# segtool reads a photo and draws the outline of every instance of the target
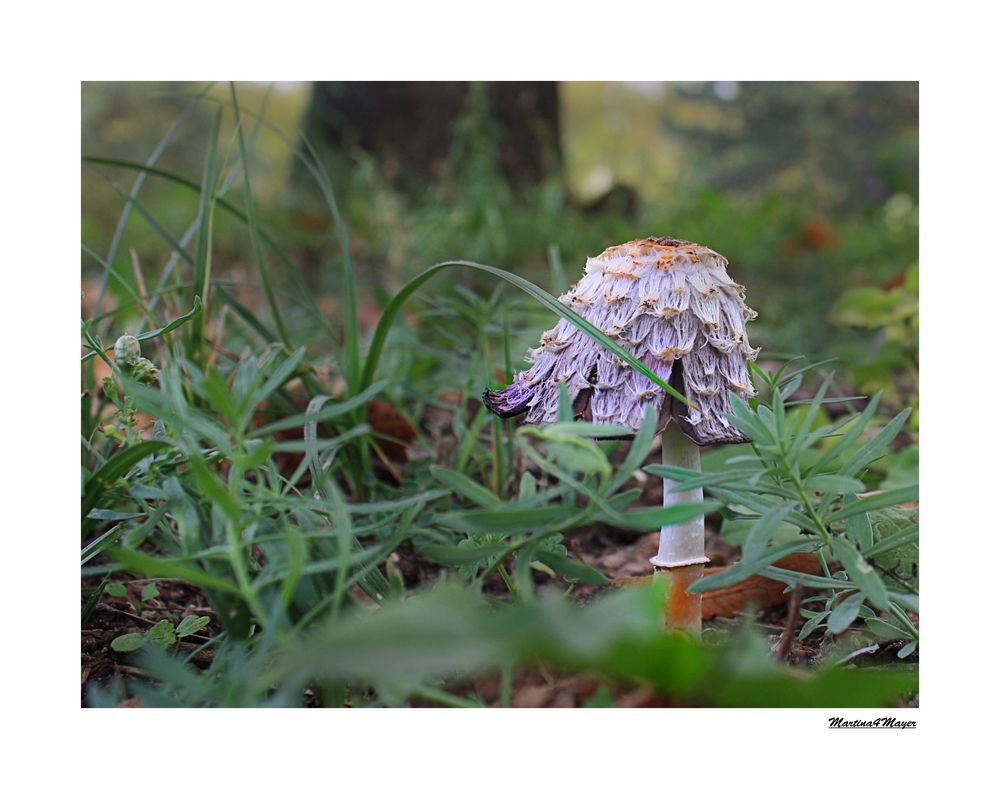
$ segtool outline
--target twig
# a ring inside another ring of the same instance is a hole
[[[776,656],[781,660],[786,660],[794,640],[795,627],[800,617],[799,610],[802,597],[802,584],[797,582],[792,591],[788,604],[788,612],[784,629],[781,637],[775,649]]]

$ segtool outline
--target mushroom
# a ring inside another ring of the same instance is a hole
[[[517,373],[508,388],[483,393],[484,404],[501,418],[526,413],[525,422],[535,424],[558,420],[560,385],[564,383],[579,419],[623,427],[623,439],[637,433],[648,405],[659,414],[663,463],[700,471],[700,446],[746,442],[750,439],[727,421],[730,391],[745,401],[754,393],[746,365],[757,356],[747,339],[746,322],[757,316],[744,302],[744,288],[729,277],[726,258],[705,246],[669,237],[651,237],[610,247],[596,257],[587,260],[584,276],[558,299],[608,335],[688,400],[686,406],[564,318],[542,335],[539,347],[530,351],[531,369]],[[665,572],[668,584],[667,616],[670,626],[699,634],[701,625],[700,594],[688,594],[687,587],[702,576],[704,563],[704,515],[687,523],[662,528],[658,554],[650,560],[656,569]],[[664,479],[664,505],[703,500],[702,490],[674,491],[678,484]]]

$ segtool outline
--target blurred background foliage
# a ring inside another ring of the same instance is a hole
[[[249,123],[263,113],[267,122],[254,137],[251,152],[258,212],[332,312],[337,288],[327,217],[314,188],[295,171],[294,147],[302,130],[323,154],[351,234],[352,249],[367,286],[361,289],[362,316],[414,272],[445,259],[473,259],[515,271],[544,286],[556,287],[550,273],[551,247],[558,252],[571,283],[587,257],[628,238],[666,234],[706,243],[724,254],[760,316],[751,338],[768,352],[837,355],[844,363],[872,368],[856,371],[854,383],[866,391],[903,386],[903,394],[888,393],[891,404],[902,405],[915,388],[917,219],[917,85],[913,83],[706,83],[428,83],[267,83],[239,85]],[[198,179],[215,104],[225,98],[225,87],[188,84],[85,83],[83,87],[83,153],[144,162],[180,115],[185,117],[156,166]],[[121,197],[106,181],[124,174],[86,167],[83,238],[97,249],[105,248],[121,210]],[[143,187],[141,202],[171,232],[181,235],[197,204],[196,193],[155,177]],[[252,291],[247,246],[239,225],[220,214],[215,234],[217,265]],[[126,226],[114,263],[119,274],[135,285],[129,250],[156,266],[164,246],[140,221]],[[99,266],[84,258],[84,277],[102,277]],[[232,139],[231,119],[223,118],[222,141]],[[189,99],[205,89],[209,98],[191,107]],[[470,275],[468,286],[483,287]]]

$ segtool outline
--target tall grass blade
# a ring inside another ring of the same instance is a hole
[[[408,282],[386,306],[378,323],[368,350],[360,383],[362,388],[368,385],[373,378],[391,326],[401,307],[414,291],[436,274],[449,268],[462,267],[483,271],[514,285],[544,305],[554,313],[570,322],[605,348],[651,380],[684,405],[691,405],[683,395],[654,373],[634,356],[584,318],[571,310],[538,286],[514,274],[491,266],[469,261],[448,261],[432,266]]]
[[[273,292],[264,261],[260,230],[258,226],[249,165],[238,100],[234,83],[230,83],[230,92],[235,118],[240,156],[242,165],[245,202],[247,222],[250,230],[252,252],[279,337],[287,348],[291,345],[277,301]]]
[[[216,163],[222,111],[220,107],[213,117],[204,167],[198,215],[198,224],[199,230],[194,265],[194,291],[196,296],[201,298],[203,304],[209,305],[209,291],[211,277],[213,221],[215,205]],[[205,314],[199,314],[192,324],[192,348],[201,353],[203,341]]]

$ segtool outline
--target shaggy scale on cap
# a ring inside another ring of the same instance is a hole
[[[727,275],[727,259],[705,246],[667,237],[652,237],[614,246],[587,261],[584,276],[559,300],[600,329],[684,395],[695,408],[689,409],[566,320],[542,334],[539,347],[530,351],[531,369],[517,373],[507,389],[484,392],[483,401],[491,411],[505,418],[527,411],[526,423],[556,422],[560,385],[564,381],[576,411],[594,423],[622,426],[634,434],[641,425],[646,404],[661,414],[661,425],[674,416],[682,430],[697,444],[738,443],[750,440],[723,418],[730,411],[727,392],[734,392],[745,400],[754,393],[747,371],[747,361],[757,357],[746,336],[746,322],[757,316],[744,302],[744,288]]]

